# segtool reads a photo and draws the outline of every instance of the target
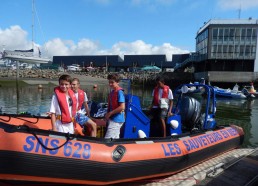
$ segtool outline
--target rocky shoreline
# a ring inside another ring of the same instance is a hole
[[[32,85],[35,84],[47,84],[49,83],[58,84],[58,78],[63,74],[68,74],[72,76],[80,79],[82,85],[106,85],[107,83],[107,76],[110,72],[109,73],[101,72],[65,72],[52,69],[19,69],[19,75],[18,80]],[[151,73],[144,72],[138,73],[122,72],[118,74],[120,74],[121,78],[126,79],[131,79],[133,84],[140,84],[144,83],[149,84],[147,83],[153,82],[158,74],[153,72]],[[11,80],[16,81],[17,77],[17,72],[16,70],[8,69],[0,69],[0,76],[1,80]]]

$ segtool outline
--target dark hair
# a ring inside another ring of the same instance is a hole
[[[109,80],[114,80],[115,82],[119,82],[120,80],[119,75],[117,74],[109,74],[107,78]]]
[[[157,77],[155,81],[157,82],[161,81],[159,82],[165,83],[164,78],[160,76],[158,77]]]
[[[73,77],[72,82],[75,81],[79,82],[77,83],[80,84],[80,80],[78,78],[74,78]]]
[[[72,83],[72,79],[70,75],[64,74],[60,76],[59,79],[59,84],[61,80],[64,80],[70,82],[70,85]]]

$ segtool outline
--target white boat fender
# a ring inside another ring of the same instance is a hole
[[[170,125],[173,129],[177,129],[179,125],[179,122],[176,120],[172,120],[170,121]],[[179,135],[178,134],[178,133],[172,133],[171,136]]]
[[[173,129],[177,129],[179,125],[178,121],[176,120],[172,120],[170,121],[170,125]]]
[[[175,114],[171,116],[170,115],[167,119],[167,122],[166,122],[169,127],[169,131],[168,131],[171,136],[174,135],[178,135],[182,133],[181,126],[182,128],[181,120],[181,116],[176,114]]]
[[[146,138],[147,137],[145,133],[146,132],[141,131],[143,130],[138,130],[138,138]]]
[[[175,136],[179,134],[176,133],[172,133],[171,136]]]

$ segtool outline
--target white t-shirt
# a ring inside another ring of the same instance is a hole
[[[74,127],[73,122],[68,123],[64,124],[62,124],[61,120],[59,120],[57,119],[55,124],[57,129],[59,132],[68,133],[68,132],[72,134],[74,133]],[[54,113],[57,117],[57,115],[61,115],[61,112],[56,95],[53,95],[52,97],[50,109],[50,113]],[[67,106],[68,104],[69,106],[69,111],[71,117],[72,115],[72,106],[69,105],[69,104],[69,96],[66,96]]]
[[[173,94],[171,89],[169,89],[168,96],[168,100],[173,100]],[[162,98],[163,90],[162,88],[159,88],[159,100]],[[154,95],[154,91],[153,89],[152,96],[153,98]],[[153,108],[158,108],[158,106],[153,106]]]

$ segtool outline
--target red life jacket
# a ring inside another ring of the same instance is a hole
[[[111,91],[109,95],[108,102],[108,111],[110,111],[115,109],[119,106],[118,99],[118,91],[120,90],[124,90],[120,87],[117,87],[117,88]]]
[[[81,109],[85,99],[85,95],[83,90],[79,89],[78,90],[78,101],[77,99],[78,103],[78,107],[77,110],[80,110]]]
[[[67,104],[66,95],[60,88],[61,87],[56,87],[54,90],[55,93],[58,101],[61,112],[61,119],[60,119],[63,124],[72,122],[74,117],[76,113],[76,109],[77,101],[76,97],[74,93],[71,89],[68,89],[68,96],[69,94],[71,101],[72,99],[72,117],[71,117],[69,112],[69,108]]]
[[[154,106],[159,106],[159,89],[160,89],[157,85],[154,90],[154,94],[153,103]],[[164,84],[162,96],[161,98],[168,98],[169,90],[170,89],[169,86],[165,85]]]

